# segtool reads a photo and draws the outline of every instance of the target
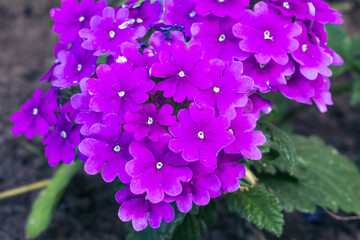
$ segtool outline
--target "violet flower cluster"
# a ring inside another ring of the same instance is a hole
[[[338,13],[322,0],[274,0],[257,2],[251,10],[249,0],[164,0],[164,7],[160,0],[147,0],[138,5],[132,0],[121,6],[111,7],[105,1],[83,0],[62,0],[61,8],[53,8],[49,13],[55,22],[53,31],[61,36],[55,47],[55,64],[41,80],[47,80],[52,87],[45,94],[40,88],[12,117],[14,136],[23,133],[29,139],[37,134],[44,137],[45,153],[51,167],[63,162],[71,164],[76,154],[84,163],[85,172],[92,175],[100,173],[104,181],[111,182],[117,178],[126,186],[116,193],[116,200],[120,204],[119,219],[132,222],[134,229],[138,231],[147,227],[158,228],[163,220],[169,223],[174,217],[174,205],[180,212],[188,213],[194,205],[204,206],[224,192],[235,192],[240,186],[239,178],[245,178],[245,166],[239,163],[243,157],[255,160],[261,159],[262,155],[258,147],[267,141],[262,132],[254,129],[261,113],[268,114],[272,109],[271,103],[260,95],[270,91],[280,92],[286,97],[301,103],[317,105],[321,112],[325,112],[332,102],[329,90],[331,72],[328,65],[342,65],[342,59],[326,45],[327,37],[324,25],[328,23],[337,24],[343,23]]]

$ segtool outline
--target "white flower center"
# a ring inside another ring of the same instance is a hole
[[[218,0],[219,3],[221,3],[225,1],[226,0]]]
[[[136,21],[138,23],[142,23],[143,21],[143,19],[139,18],[137,18]]]
[[[117,63],[122,63],[120,64],[125,63],[127,62],[127,58],[124,56],[119,56],[116,60]]]
[[[132,18],[131,20],[124,22],[118,26],[119,29],[123,29],[127,28],[127,27],[135,22],[134,18],[133,20]]]
[[[196,16],[196,12],[194,11],[193,11],[188,15],[191,17],[195,17]]]
[[[221,34],[218,39],[219,42],[223,42],[226,38],[227,37],[223,34]]]
[[[266,65],[267,64],[259,64],[259,68],[262,69],[264,69]]]
[[[153,124],[154,121],[152,117],[148,117],[147,124],[149,125]]]
[[[79,73],[82,69],[82,65],[80,64],[78,64],[77,69],[77,70]]]
[[[200,139],[204,139],[205,137],[205,136],[203,131],[199,131],[198,134],[198,136]]]
[[[180,71],[178,75],[180,76],[178,77],[185,77],[185,75],[184,71]]]
[[[83,22],[85,18],[82,16],[79,18],[79,22]]]
[[[121,148],[119,145],[116,145],[113,150],[116,152],[120,152]]]
[[[115,36],[115,32],[114,31],[110,31],[109,34],[109,36],[112,40]]]
[[[125,93],[125,91],[121,91],[119,92],[118,93],[119,98],[120,97],[124,97]]]
[[[269,36],[271,35],[270,31],[266,30],[264,33],[264,38],[265,40],[269,39],[273,41],[273,37]]]
[[[163,166],[163,163],[161,162],[157,162],[156,165],[156,169],[160,170]]]
[[[302,51],[305,53],[306,52],[308,48],[307,44],[303,44],[302,47]]]
[[[232,134],[234,134],[233,130],[231,129],[227,130]]]
[[[147,202],[149,200],[147,195],[146,194],[144,198]]]
[[[33,114],[35,117],[38,113],[38,110],[39,109],[35,108],[33,110]]]
[[[64,139],[68,136],[67,135],[65,131],[61,131],[61,133],[60,134],[63,139]]]
[[[219,87],[214,87],[213,90],[215,93],[219,93],[220,89]]]
[[[288,2],[284,2],[283,5],[284,8],[289,9],[290,9],[289,3]]]

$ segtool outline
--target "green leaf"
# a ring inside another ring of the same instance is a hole
[[[271,124],[262,121],[258,121],[257,128],[263,132],[267,140],[266,144],[262,148],[263,156],[260,161],[252,161],[247,163],[255,168],[259,172],[265,172],[271,174],[275,174],[279,170],[283,172],[287,172],[291,175],[296,175],[296,170],[297,160],[296,151],[292,141],[290,137],[284,132],[278,128]]]
[[[176,211],[175,216],[173,221],[169,223],[162,222],[161,225],[158,229],[153,229],[149,226],[145,229],[141,231],[138,232],[133,229],[132,225],[129,225],[129,233],[126,238],[126,240],[171,240],[176,227],[184,220],[186,214],[181,213]]]
[[[353,57],[351,54],[351,40],[349,36],[345,30],[341,27],[336,25],[331,24],[327,24],[326,26],[326,30],[328,35],[328,41],[327,45],[344,59],[344,64],[340,66],[331,66],[330,68],[333,72],[333,76],[339,75],[349,69],[350,69]]]
[[[195,210],[186,215],[183,222],[176,228],[173,236],[173,240],[196,240],[201,239],[202,234],[207,228],[210,225],[214,222],[216,215],[216,205],[212,200],[208,205],[201,207],[196,207]]]
[[[352,94],[351,99],[350,101],[351,105],[355,105],[359,103],[360,103],[360,77],[353,83],[352,90]],[[360,66],[359,67],[360,69]]]
[[[107,57],[110,55],[108,54],[104,55],[102,55],[98,57],[97,61],[97,65],[102,64],[106,64],[107,60]]]
[[[26,238],[34,238],[38,236],[45,230],[46,230],[52,218],[53,213],[59,202],[61,197],[66,189],[72,178],[75,174],[80,168],[84,164],[79,160],[77,160],[72,163],[67,165],[63,164],[57,171],[47,187],[43,190],[39,194],[33,205],[28,219],[26,225]]]
[[[340,209],[348,213],[352,212],[360,214],[360,175],[355,165],[350,162],[347,158],[339,154],[335,148],[325,145],[323,141],[316,137],[312,137],[308,138],[299,136],[294,136],[293,141],[297,150],[299,166],[298,171],[297,178],[293,178],[286,174],[273,176],[265,175],[256,175],[260,180],[275,196],[279,198],[281,206],[287,211],[292,211],[295,209],[306,212],[314,212],[316,205],[336,211]]]
[[[279,236],[281,235],[282,231],[282,226],[284,225],[284,221],[278,199],[272,194],[266,191],[263,185],[258,184],[246,191],[237,191],[229,195],[228,204],[230,211],[238,214],[246,219],[250,222],[255,224],[259,229],[265,229]]]

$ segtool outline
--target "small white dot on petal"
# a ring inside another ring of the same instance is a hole
[[[35,108],[33,110],[33,114],[35,117],[38,113],[38,110],[39,109]]]
[[[120,152],[121,148],[119,145],[116,145],[114,148],[115,153],[116,152]]]
[[[116,60],[117,63],[126,63],[127,62],[127,58],[124,56],[119,56]]]
[[[163,163],[161,162],[157,162],[156,165],[156,169],[160,170],[163,166]]]
[[[178,75],[180,76],[178,77],[185,77],[185,75],[184,71],[180,71]]]
[[[60,134],[63,139],[64,139],[68,136],[67,135],[65,131],[61,131],[61,133]]]
[[[200,139],[204,139],[205,137],[205,136],[203,131],[199,131],[198,134],[198,136]]]
[[[193,11],[188,15],[191,17],[195,17],[196,16],[196,12],[194,11]]]
[[[273,40],[273,37],[270,36],[271,34],[269,30],[266,30],[264,33],[264,39],[268,39]]]
[[[139,18],[137,18],[136,21],[138,23],[142,23],[143,21],[143,19]]]
[[[302,47],[302,51],[305,53],[306,52],[308,48],[307,44],[303,44]]]
[[[284,2],[283,5],[284,8],[289,9],[290,9],[289,3],[288,2]]]
[[[83,22],[85,18],[82,16],[79,18],[79,22]]]
[[[219,42],[223,42],[226,38],[227,37],[223,34],[221,34],[218,39]]]
[[[118,93],[119,98],[120,97],[124,97],[125,95],[125,91],[121,91],[119,92]]]
[[[147,124],[149,125],[153,124],[154,121],[152,117],[148,117]]]
[[[219,93],[220,92],[220,88],[218,87],[214,87],[213,90],[215,93]]]
[[[110,31],[109,34],[109,36],[111,39],[115,37],[115,32],[114,31]]]
[[[83,65],[79,64],[77,66],[77,70],[79,73],[82,69],[82,66]]]

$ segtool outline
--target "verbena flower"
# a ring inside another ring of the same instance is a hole
[[[158,142],[161,136],[167,133],[167,130],[163,127],[168,127],[174,125],[176,121],[176,117],[172,116],[173,112],[173,107],[168,104],[163,105],[160,109],[157,110],[154,104],[151,103],[144,106],[140,111],[136,112],[127,112],[125,115],[125,122],[124,129],[129,132],[134,132],[134,138],[139,141],[143,140],[146,137],[154,142]]]
[[[219,58],[226,61],[231,61],[235,58],[238,60],[243,60],[249,57],[251,53],[245,52],[238,47],[240,41],[234,35],[232,31],[233,26],[239,21],[237,21],[228,17],[220,18],[215,17],[211,15],[207,15],[209,16],[204,17],[201,23],[194,23],[191,28],[191,32],[194,39],[189,42],[189,46],[195,45],[197,44],[201,45],[204,50],[205,57],[211,59],[215,58]]]
[[[76,149],[79,144],[81,139],[80,134],[80,125],[73,125],[71,121],[69,120],[67,115],[60,105],[60,113],[57,117],[57,122],[53,130],[48,133],[43,139],[43,144],[47,145],[45,149],[45,155],[48,159],[49,166],[54,166],[60,163],[61,161],[67,164],[71,163],[74,159],[76,154]]]
[[[157,143],[148,143],[147,146],[143,143],[139,142],[132,142],[130,146],[130,154],[134,157],[126,165],[126,171],[132,178],[130,185],[130,190],[135,194],[141,194],[146,193],[148,198],[151,203],[158,203],[164,200],[165,193],[171,196],[175,196],[181,193],[182,189],[181,183],[190,181],[192,177],[192,172],[188,166],[187,168],[188,163],[182,159],[180,154],[176,154],[169,149],[168,144],[171,139],[171,135],[163,135]]]
[[[116,64],[108,65],[104,64],[99,66],[96,70],[98,79],[92,78],[86,81],[86,86],[90,94],[93,96],[90,101],[89,105],[92,110],[96,112],[103,112],[104,116],[110,113],[119,114],[120,120],[124,123],[124,114],[128,111],[136,112],[141,109],[144,102],[148,100],[149,96],[147,92],[153,88],[154,82],[148,79],[148,74],[146,70],[142,68],[137,68],[133,70],[130,64],[126,63],[120,64],[114,63]]]
[[[231,66],[227,66],[223,61],[219,60],[212,60],[210,74],[212,82],[211,86],[208,90],[200,91],[195,97],[195,103],[201,107],[208,106],[216,109],[221,116],[225,117],[229,120],[235,118],[236,114],[235,107],[242,107],[246,105],[248,101],[247,94],[253,87],[253,80],[245,76],[241,76],[243,69],[241,62],[233,62]]]
[[[12,135],[18,135],[24,133],[27,138],[33,138],[37,132],[41,137],[47,134],[50,127],[54,126],[56,122],[56,117],[54,113],[57,109],[57,105],[56,96],[54,90],[47,91],[42,97],[42,89],[38,89],[33,93],[32,99],[28,99],[22,106],[20,112],[16,112],[11,116],[10,121],[15,124],[12,130]]]
[[[89,174],[94,175],[101,171],[101,174],[105,182],[111,182],[118,176],[121,181],[125,183],[129,183],[131,179],[125,171],[126,162],[131,159],[129,152],[129,146],[133,140],[132,135],[122,131],[122,125],[117,114],[108,114],[102,121],[102,123],[96,123],[91,128],[91,136],[82,140],[79,146],[79,151],[83,154],[88,157],[84,167],[84,170]]]
[[[273,8],[264,2],[258,2],[254,8],[254,12],[250,10],[244,11],[241,22],[234,25],[233,30],[234,35],[239,38],[242,39],[239,44],[240,49],[246,52],[254,53],[256,60],[261,64],[267,64],[272,59],[279,64],[284,65],[289,61],[288,53],[295,51],[298,48],[299,44],[295,37],[301,34],[301,27],[297,24],[292,23],[292,18],[279,15],[277,9]]]
[[[162,51],[159,56],[160,62],[154,64],[151,69],[151,75],[160,78],[165,78],[156,85],[158,91],[164,91],[164,97],[172,97],[177,102],[182,102],[186,99],[193,100],[199,88],[200,89],[205,89],[209,88],[211,83],[207,74],[209,67],[209,62],[202,60],[202,49],[197,45],[187,48],[184,42],[177,41],[173,43],[170,51]]]
[[[208,107],[200,109],[193,104],[191,104],[189,110],[185,109],[180,110],[178,114],[178,123],[168,129],[173,136],[175,138],[171,140],[169,146],[171,150],[177,153],[181,152],[184,159],[189,162],[200,161],[203,165],[211,167],[216,165],[218,152],[223,148],[227,146],[234,141],[234,136],[229,132],[227,130],[229,126],[229,122],[226,118],[220,117],[215,117],[215,113],[213,109]]]
[[[122,189],[117,192],[115,197],[117,201],[121,205],[118,212],[118,216],[122,221],[127,222],[132,220],[132,225],[136,231],[140,231],[144,229],[149,225],[153,228],[159,228],[162,220],[166,222],[171,222],[174,217],[174,210],[170,204],[165,202],[153,203],[150,202],[146,194],[136,195],[132,193],[128,187],[124,188],[126,189]]]
[[[81,80],[86,77],[91,77],[95,73],[96,67],[97,57],[93,56],[93,52],[83,49],[78,42],[73,44],[69,50],[63,50],[59,52],[57,56],[59,61],[59,65],[55,66],[53,74],[55,78],[53,82],[53,86],[58,87],[62,89],[78,85]]]
[[[134,19],[135,21],[133,24],[134,28],[140,25],[146,27],[147,29],[153,26],[161,20],[161,17],[163,12],[162,8],[162,4],[160,0],[150,1],[151,0],[147,0],[143,2],[142,2],[140,6],[135,6],[131,8],[130,9],[129,19]]]
[[[91,19],[90,26],[92,28],[83,28],[79,33],[81,38],[83,38],[86,40],[82,43],[82,47],[88,50],[95,51],[94,55],[98,56],[108,54],[114,55],[120,51],[120,46],[123,42],[127,42],[136,43],[136,39],[140,38],[144,36],[146,31],[145,27],[140,26],[133,28],[131,27],[135,20],[129,18],[129,10],[126,8],[119,8],[116,13],[112,7],[106,7],[103,11],[102,16],[95,16]]]
[[[64,44],[69,44],[73,42],[78,36],[80,29],[84,28],[89,27],[90,20],[93,16],[100,15],[108,3],[105,1],[99,1],[95,3],[95,0],[82,0],[80,3],[76,0],[62,0],[61,3],[62,8],[54,8],[50,10],[50,15],[55,22],[53,29],[55,33],[61,34],[59,41]]]

